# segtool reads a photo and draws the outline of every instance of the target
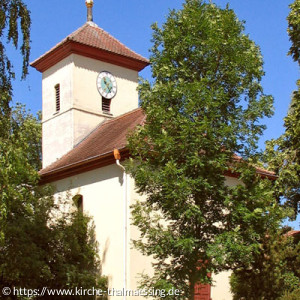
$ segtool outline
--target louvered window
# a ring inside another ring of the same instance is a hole
[[[55,85],[55,98],[56,112],[59,112],[60,110],[60,84],[56,84],[58,85]]]
[[[111,99],[107,99],[103,97],[102,98],[102,111],[105,113],[110,113],[110,109]]]

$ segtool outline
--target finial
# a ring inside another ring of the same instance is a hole
[[[93,20],[93,15],[92,11],[93,5],[93,0],[87,0],[85,1],[87,8],[87,20],[88,22],[92,22]]]

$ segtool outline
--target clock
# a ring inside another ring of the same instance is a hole
[[[117,85],[115,77],[110,73],[106,71],[101,71],[103,72],[100,72],[97,78],[97,88],[101,96],[102,96],[107,99],[111,99],[116,95],[117,91]]]

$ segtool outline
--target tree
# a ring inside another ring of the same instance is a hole
[[[22,76],[24,79],[28,71],[29,56],[30,48],[30,25],[31,23],[29,11],[23,1],[19,0],[5,0],[0,2],[0,38],[1,36],[0,45],[0,127],[1,157],[1,161],[4,161],[7,149],[5,149],[7,140],[9,140],[11,127],[10,128],[12,91],[12,85],[11,81],[15,78],[15,74],[13,71],[13,67],[9,59],[6,54],[4,40],[3,36],[6,34],[6,41],[8,43],[12,42],[13,46],[18,50],[19,33],[18,20],[20,24],[22,36],[21,54],[23,59],[23,65]],[[5,219],[7,208],[4,199],[3,189],[5,185],[2,171],[5,172],[5,170],[1,170],[1,191],[0,214],[0,243],[3,238],[2,226]]]
[[[81,287],[85,288],[100,287],[105,290],[106,279],[101,276],[100,262],[98,256],[98,249],[94,234],[94,229],[90,218],[74,208],[74,203],[68,198],[55,201],[52,188],[45,186],[39,186],[38,182],[39,178],[37,171],[40,165],[40,152],[41,124],[34,116],[26,112],[23,106],[19,106],[11,112],[10,124],[9,139],[0,140],[1,157],[0,162],[0,203],[5,209],[5,214],[1,219],[1,227],[2,238],[0,244],[0,287],[37,289],[41,291],[43,287],[59,289]],[[28,298],[16,295],[10,299],[26,299]],[[63,299],[69,299],[71,296],[59,296]],[[45,295],[42,299],[47,299],[51,296]],[[79,295],[76,299],[83,299]]]
[[[129,136],[129,148],[133,157],[128,163],[128,170],[135,180],[137,191],[146,196],[146,201],[137,203],[133,208],[133,224],[140,229],[142,239],[135,241],[135,245],[143,254],[154,256],[154,277],[145,277],[144,284],[157,287],[177,288],[183,291],[182,299],[194,299],[194,287],[197,281],[210,282],[209,273],[236,267],[252,260],[253,254],[259,251],[267,228],[276,228],[283,214],[273,200],[270,181],[257,175],[254,166],[257,140],[265,127],[258,122],[261,117],[272,115],[272,97],[264,94],[260,82],[263,75],[262,59],[258,46],[243,33],[244,27],[230,8],[222,9],[213,4],[198,0],[186,0],[182,10],[172,11],[161,28],[153,24],[153,45],[150,58],[154,83],[142,81],[139,88],[141,105],[147,117],[146,123]],[[240,178],[240,183],[234,186],[228,186],[225,175],[230,172]]]
[[[291,292],[287,292],[279,299],[282,300],[298,300],[300,297],[300,288],[298,288],[298,289]]]
[[[288,21],[288,33],[290,37],[290,40],[292,44],[290,48],[290,50],[288,54],[292,56],[292,58],[300,64],[300,19],[299,15],[300,9],[300,0],[296,0],[289,6],[291,10],[287,19]]]
[[[297,289],[299,289],[300,277],[300,260],[299,256],[300,246],[300,235],[288,236],[286,230],[279,230],[276,234],[270,235],[266,234],[264,242],[261,251],[255,255],[255,259],[249,268],[245,269],[246,268],[237,269],[231,276],[231,288],[234,296],[233,299],[245,299],[249,300],[264,299],[278,299],[286,293],[297,293]]]
[[[293,208],[294,213],[292,218],[295,218],[300,211],[300,186],[299,182],[300,174],[300,102],[300,79],[297,82],[297,90],[293,92],[292,98],[287,117],[284,120],[285,133],[278,138],[272,140],[267,143],[266,156],[266,160],[270,168],[276,172],[279,176],[279,177],[275,184],[274,188],[277,198],[284,201],[286,206]],[[290,5],[291,10],[287,19],[289,23],[288,32],[292,44],[289,53],[296,62],[300,65],[299,52],[300,54],[300,47],[299,43],[300,39],[300,0],[295,0],[295,2]]]

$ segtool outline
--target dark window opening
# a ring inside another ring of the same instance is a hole
[[[60,110],[60,84],[56,84],[58,85],[55,85],[55,98],[56,112],[59,112]]]
[[[78,211],[83,212],[83,196],[81,195],[77,195],[73,197],[74,204],[75,204],[78,210]]]
[[[110,109],[111,99],[107,99],[103,97],[102,98],[102,111],[105,113],[110,113]]]

